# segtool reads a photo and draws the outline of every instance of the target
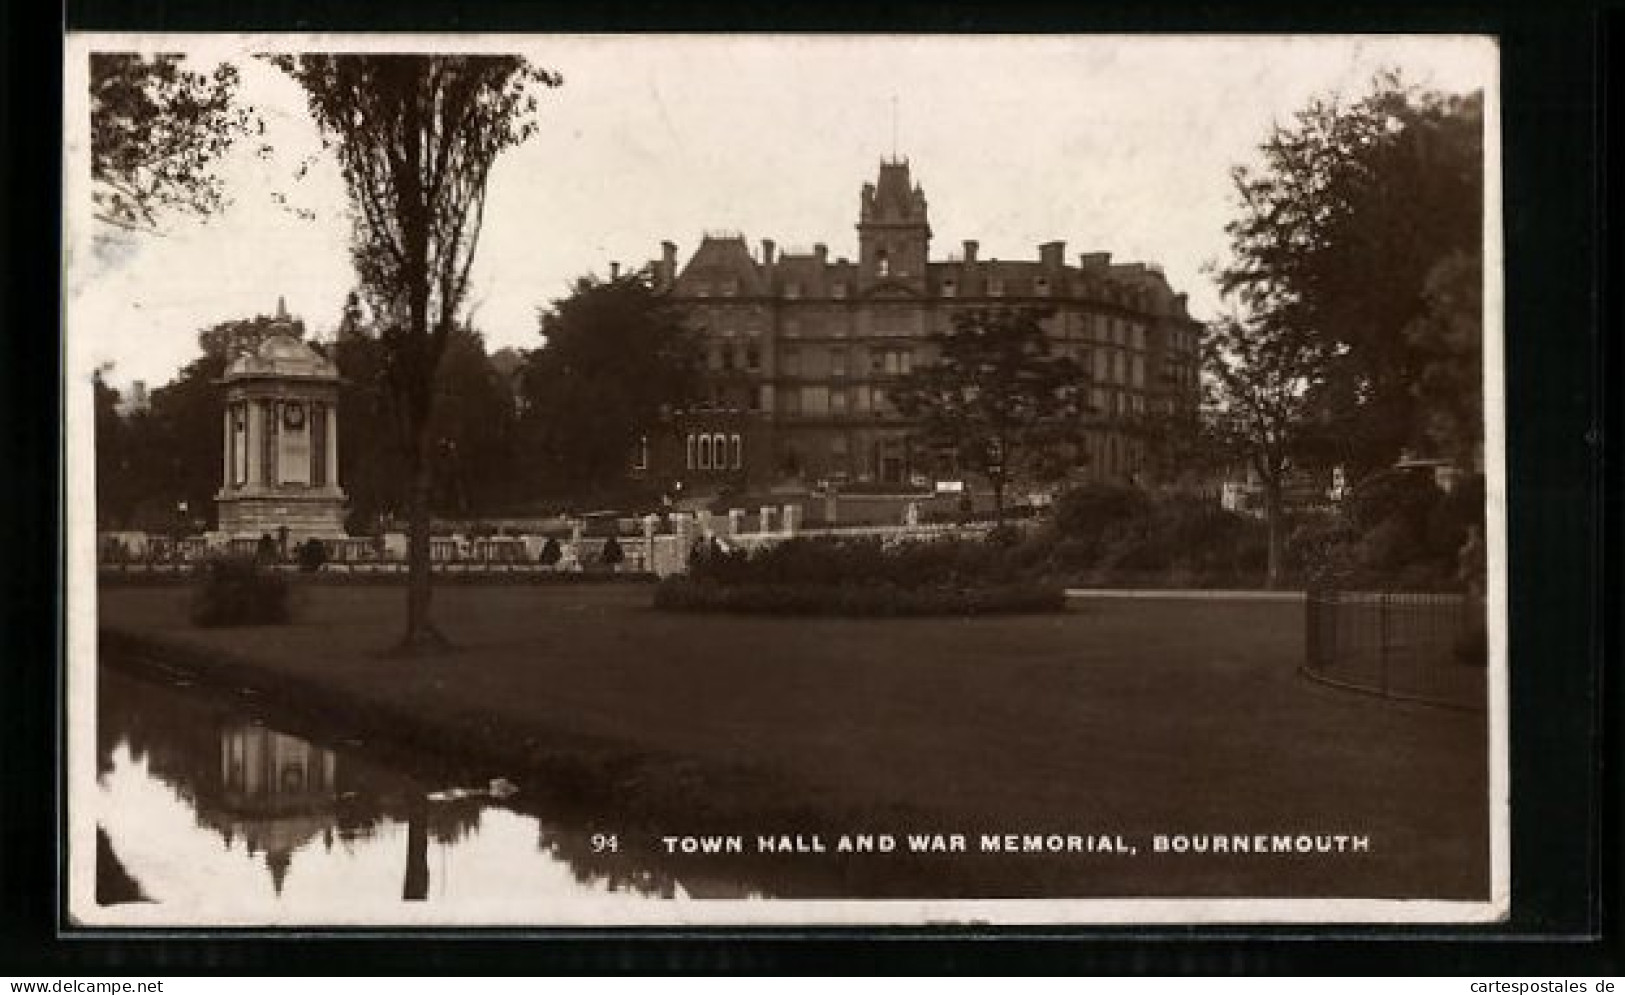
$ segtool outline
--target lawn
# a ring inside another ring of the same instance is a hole
[[[402,624],[403,590],[327,585],[298,590],[293,625],[207,632],[188,625],[182,588],[103,588],[102,627],[246,666],[235,673],[284,679],[305,694],[370,705],[375,725],[425,729],[531,757],[596,751],[606,776],[647,795],[651,780],[687,779],[686,795],[670,793],[655,820],[672,831],[706,831],[710,821],[748,824],[751,803],[770,809],[787,798],[842,825],[896,814],[967,832],[1244,833],[1320,832],[1369,835],[1372,852],[1355,857],[1156,858],[1096,865],[1089,890],[1128,894],[1315,894],[1483,898],[1488,890],[1485,718],[1363,696],[1312,684],[1296,674],[1302,658],[1302,606],[1269,602],[1115,601],[1085,603],[1058,615],[968,619],[798,620],[657,613],[648,586],[444,588],[436,592],[436,616],[459,649],[431,662],[381,655]]]

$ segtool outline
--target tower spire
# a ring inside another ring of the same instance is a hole
[[[280,322],[286,322],[289,318],[285,304],[285,297],[279,294],[276,315],[276,320]]]
[[[891,96],[892,112],[891,156],[893,162],[897,161],[898,107],[898,99],[895,93]]]

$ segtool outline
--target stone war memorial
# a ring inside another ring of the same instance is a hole
[[[223,479],[217,498],[219,532],[225,540],[258,539],[267,534],[281,538],[281,528],[290,547],[313,537],[324,541],[344,538],[345,494],[339,484],[337,401],[340,377],[333,363],[295,335],[283,302],[279,300],[276,326],[261,342],[232,360],[222,378],[224,405]]]

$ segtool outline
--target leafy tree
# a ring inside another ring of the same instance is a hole
[[[579,279],[573,293],[540,315],[543,345],[530,353],[520,373],[522,451],[535,484],[555,494],[578,494],[612,487],[624,481],[631,455],[640,438],[658,431],[666,414],[699,396],[702,356],[696,335],[685,325],[683,315],[654,290],[645,274],[628,274],[606,281],[589,278]]]
[[[94,215],[99,221],[128,230],[154,230],[166,210],[206,215],[221,208],[224,199],[221,181],[211,170],[235,140],[251,128],[252,112],[233,104],[239,80],[236,68],[224,63],[207,74],[182,69],[180,56],[124,53],[93,53],[90,58],[91,164]]]
[[[1307,446],[1305,426],[1314,388],[1324,380],[1324,356],[1313,344],[1292,336],[1271,336],[1230,317],[1211,326],[1203,344],[1204,360],[1211,386],[1208,408],[1190,426],[1188,447],[1222,461],[1249,466],[1257,476],[1263,488],[1268,539],[1267,582],[1271,588],[1281,584],[1286,566],[1287,520],[1283,489],[1296,456]]]
[[[1074,440],[1084,411],[1085,371],[1068,356],[1053,353],[1043,323],[1050,312],[1032,308],[970,309],[955,314],[953,330],[931,336],[937,355],[933,362],[917,367],[887,391],[892,404],[903,416],[921,422],[921,434],[929,441],[954,445],[962,465],[984,476],[993,488],[996,520],[1002,524],[1005,486],[1023,468],[1041,468],[1061,445]]]
[[[409,653],[443,648],[446,641],[431,620],[430,522],[436,450],[433,428],[437,373],[457,325],[480,232],[490,171],[498,156],[535,132],[536,88],[558,86],[562,78],[511,56],[316,54],[272,57],[304,89],[309,109],[338,159],[354,209],[352,256],[364,294],[378,319],[385,360],[384,381],[390,393],[409,482],[409,572],[406,625],[400,649]]]
[[[93,376],[95,451],[97,489],[96,504],[98,526],[105,527],[121,526],[127,522],[137,496],[134,492],[129,431],[118,410],[121,393],[105,382],[104,370],[99,368]]]
[[[1457,409],[1478,407],[1477,379],[1453,373],[1440,377],[1442,365],[1465,372],[1476,365],[1480,342],[1480,302],[1462,281],[1481,264],[1482,102],[1480,94],[1462,97],[1416,92],[1388,73],[1377,78],[1370,93],[1352,104],[1317,99],[1288,124],[1277,126],[1262,146],[1262,165],[1232,170],[1241,212],[1227,227],[1231,257],[1218,272],[1220,287],[1247,311],[1247,325],[1261,334],[1297,339],[1294,350],[1315,354],[1326,370],[1305,411],[1315,426],[1320,461],[1347,464],[1358,476],[1392,463],[1402,447],[1426,442],[1446,421],[1462,432],[1478,426]],[[1418,378],[1428,378],[1434,386],[1417,391]]]

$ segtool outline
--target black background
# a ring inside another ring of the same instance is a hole
[[[1620,692],[1620,462],[1604,459],[1604,439],[1620,439],[1621,236],[1625,15],[1618,7],[1542,2],[1538,4],[1241,4],[982,5],[904,2],[826,3],[807,7],[712,2],[692,11],[669,3],[554,6],[490,2],[327,5],[317,2],[119,4],[116,0],[69,2],[66,25],[82,30],[427,31],[1167,31],[1464,32],[1496,34],[1502,44],[1506,260],[1506,391],[1511,572],[1512,920],[1494,927],[948,930],[465,933],[457,942],[431,936],[331,933],[302,938],[292,958],[285,938],[236,934],[74,934],[62,916],[58,767],[61,622],[77,606],[66,598],[60,563],[60,408],[61,11],[46,6],[0,9],[5,89],[0,207],[8,223],[0,272],[5,281],[1,402],[4,619],[0,648],[0,976],[334,973],[764,972],[1415,973],[1502,975],[1621,973]],[[1609,182],[1603,154],[1611,148],[1618,182]]]

